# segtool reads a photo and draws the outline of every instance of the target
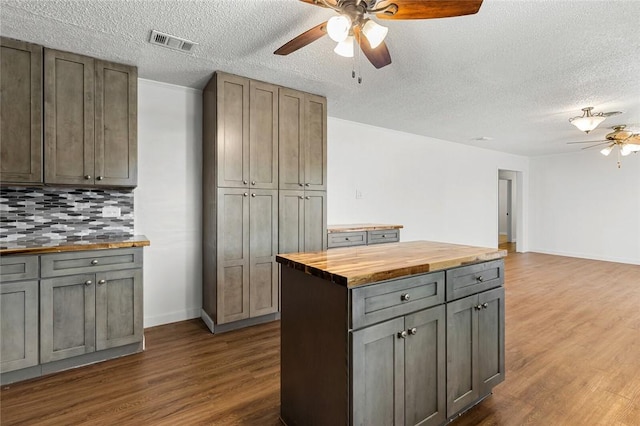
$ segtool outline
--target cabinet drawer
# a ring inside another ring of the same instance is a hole
[[[406,314],[432,306],[443,303],[445,299],[444,290],[444,271],[408,277],[353,289],[352,293],[351,326],[355,329]]]
[[[137,268],[142,267],[142,248],[128,248],[124,249],[99,250],[45,255],[41,255],[41,277],[54,277],[75,274],[98,272],[110,270]]]
[[[376,230],[367,232],[367,244],[371,245],[372,244],[399,242],[399,229],[390,229],[388,230]]]
[[[344,247],[362,245],[366,245],[366,238],[367,236],[365,230],[360,232],[351,232],[329,233],[328,236],[328,241],[327,248]]]
[[[0,257],[0,280],[4,282],[29,279],[33,279],[38,277],[38,256],[32,255],[34,256],[6,256]]]
[[[451,269],[446,271],[446,300],[448,301],[457,299],[503,285],[504,281],[504,264],[503,259]]]

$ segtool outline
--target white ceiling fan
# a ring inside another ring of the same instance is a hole
[[[606,145],[600,152],[607,157],[611,152],[617,148],[618,156],[618,168],[621,167],[620,156],[626,156],[632,153],[636,153],[640,151],[640,128],[629,128],[625,125],[612,126],[613,131],[607,134],[604,140],[575,142],[568,142],[568,144],[592,144],[583,148],[583,150]]]

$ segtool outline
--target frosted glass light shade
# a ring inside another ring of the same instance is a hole
[[[350,18],[344,15],[338,15],[340,16],[335,16],[329,19],[327,25],[327,32],[330,38],[338,43],[344,41],[348,37],[349,31],[351,28],[351,22]]]
[[[613,144],[612,146],[608,146],[601,150],[600,153],[605,156],[608,156],[611,152],[613,148]]]
[[[629,147],[629,145],[627,144],[621,145],[620,152],[622,156],[627,156],[633,152]]]
[[[640,150],[640,144],[633,144],[627,143],[625,145],[629,151],[634,152],[639,152]]]
[[[577,118],[572,119],[570,122],[579,129],[583,132],[588,133],[593,130],[602,122],[607,118],[603,116],[596,116],[588,115],[590,116],[585,116]]]
[[[354,36],[348,36],[345,40],[338,43],[334,50],[334,52],[344,57],[349,57],[349,58],[354,56],[354,49],[353,44]]]
[[[386,36],[388,31],[387,27],[382,26],[371,20],[367,20],[362,28],[362,32],[368,40],[371,47],[373,49],[380,45]]]

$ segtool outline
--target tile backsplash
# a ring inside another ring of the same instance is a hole
[[[0,191],[0,243],[28,241],[40,241],[45,242],[66,240],[71,241],[75,240],[132,236],[134,231],[134,199],[132,190],[59,188],[39,187],[2,187]]]

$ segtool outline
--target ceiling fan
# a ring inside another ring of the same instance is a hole
[[[618,125],[612,127],[613,131],[607,134],[604,140],[594,141],[572,142],[568,142],[568,144],[592,144],[581,149],[588,149],[604,145],[608,145],[599,152],[607,157],[617,146],[618,150],[618,168],[620,168],[620,156],[626,156],[632,153],[636,153],[640,151],[640,130],[628,130],[626,125]]]
[[[402,20],[442,18],[476,14],[482,4],[482,0],[299,0],[306,3],[334,10],[339,14],[299,35],[276,50],[273,54],[282,55],[287,55],[317,40],[326,34],[338,43],[334,51],[343,56],[352,57],[354,41],[358,44],[363,53],[374,66],[379,69],[391,63],[391,59],[388,48],[384,42],[388,29],[378,24],[369,17],[373,15],[377,18],[383,20]]]

